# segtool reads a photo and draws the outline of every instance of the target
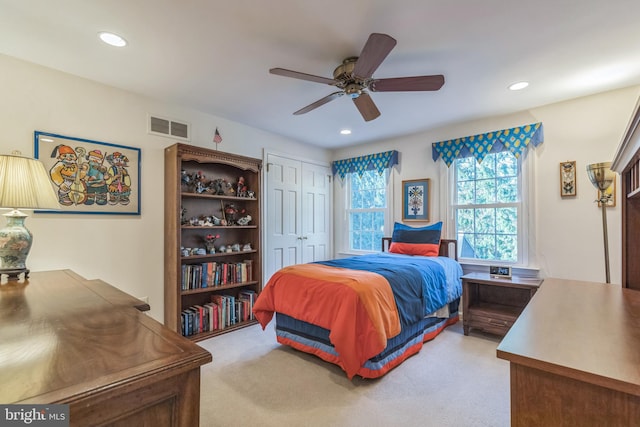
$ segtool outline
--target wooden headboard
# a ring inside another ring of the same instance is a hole
[[[441,239],[440,243],[439,252],[439,256],[442,256],[452,258],[458,261],[457,250],[457,240],[453,239]],[[382,251],[387,252],[392,240],[392,237],[382,237]]]

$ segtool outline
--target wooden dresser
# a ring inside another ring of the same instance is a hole
[[[635,426],[640,420],[640,292],[609,284],[547,278],[498,347],[497,357],[510,361],[511,393],[511,426],[609,426]]]
[[[25,283],[10,283],[0,287],[0,404],[19,404],[57,403],[69,404],[70,425],[75,426],[197,426],[199,422],[200,388],[200,366],[213,360],[209,352],[175,333],[140,311],[149,308],[144,303],[99,280],[87,280],[68,270],[33,273]]]

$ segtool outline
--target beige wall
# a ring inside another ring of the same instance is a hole
[[[393,149],[401,151],[401,167],[394,171],[395,218],[400,218],[402,179],[431,178],[433,183],[432,207],[436,216],[441,211],[439,182],[440,165],[431,161],[431,142],[539,121],[545,125],[545,142],[533,152],[535,159],[535,212],[531,212],[536,225],[535,266],[546,276],[602,281],[604,274],[600,212],[593,202],[595,193],[584,171],[587,164],[612,159],[640,91],[638,86],[533,109],[525,112],[450,126],[416,135],[338,150],[334,153],[290,140],[214,116],[147,98],[0,55],[0,81],[4,90],[0,99],[0,118],[3,132],[0,138],[0,153],[8,153],[15,149],[33,155],[33,131],[37,130],[142,148],[142,196],[140,216],[115,217],[101,215],[32,214],[26,224],[34,235],[34,244],[27,265],[34,271],[69,268],[89,279],[100,278],[135,296],[148,296],[152,308],[151,315],[161,321],[163,316],[163,149],[176,141],[147,134],[146,121],[149,113],[186,121],[192,124],[192,144],[210,148],[214,129],[219,126],[225,139],[219,149],[239,154],[261,158],[264,149],[300,155],[322,161]],[[578,197],[563,201],[559,195],[558,163],[566,160],[576,160],[578,168]],[[609,212],[612,282],[620,283],[620,204]],[[343,218],[336,215],[334,237],[343,233]],[[340,198],[340,184],[336,184],[336,196]]]
[[[605,281],[601,211],[594,202],[596,193],[586,174],[586,166],[591,163],[611,161],[620,142],[640,92],[640,87],[632,87],[545,106],[514,114],[469,122],[442,128],[416,135],[337,150],[333,158],[338,159],[393,149],[400,151],[401,166],[394,172],[394,218],[401,221],[401,181],[409,179],[432,178],[432,222],[443,220],[445,210],[442,204],[441,161],[434,163],[431,156],[431,143],[439,141],[537,122],[544,123],[545,142],[527,155],[534,165],[534,208],[530,213],[536,232],[531,243],[530,256],[532,268],[539,268],[542,277],[555,277],[597,281]],[[608,209],[608,225],[612,283],[621,283],[621,210],[619,202],[615,208]],[[575,159],[577,163],[577,197],[563,200],[559,192],[559,162]],[[344,236],[344,217],[337,214],[334,219],[336,242],[338,247],[337,236]],[[340,183],[335,181],[336,207],[343,196]]]
[[[146,124],[149,113],[192,123],[192,144],[213,149],[212,138],[216,126],[223,134],[222,150],[262,159],[264,149],[287,153],[302,153],[319,161],[330,161],[330,151],[306,145],[217,117],[147,98],[4,56],[0,55],[0,81],[2,88],[0,99],[0,119],[1,123],[0,152],[6,155],[16,148],[26,155],[34,155],[33,134],[35,130],[141,148],[141,216],[125,216],[50,214],[32,214],[25,223],[34,235],[34,243],[26,265],[33,271],[71,269],[88,279],[99,278],[137,297],[149,297],[152,316],[162,322],[163,316],[163,180],[164,148],[176,142],[172,139],[149,135]]]

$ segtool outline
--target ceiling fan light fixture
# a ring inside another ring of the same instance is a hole
[[[101,32],[97,34],[103,42],[112,46],[119,47],[123,47],[127,45],[127,41],[122,37],[116,34],[108,32]]]
[[[362,91],[362,90],[361,86],[355,83],[351,83],[346,86],[344,92],[353,99],[357,98],[361,95]]]
[[[529,86],[529,82],[523,81],[521,81],[519,82],[514,83],[508,86],[509,90],[516,91],[521,90]]]

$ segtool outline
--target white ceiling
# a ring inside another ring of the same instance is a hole
[[[5,54],[171,103],[185,106],[311,144],[332,148],[414,133],[449,124],[508,113],[594,93],[640,84],[640,1],[634,0],[327,0],[319,1],[291,0],[0,0],[0,52]],[[278,67],[331,78],[334,69],[345,57],[358,56],[370,32],[389,33],[398,43],[374,74],[375,78],[444,74],[446,82],[439,92],[371,93],[382,115],[378,119],[365,123],[349,98],[342,97],[304,115],[292,116],[293,112],[335,91],[333,86],[272,75],[267,70]],[[104,30],[120,33],[130,44],[121,50],[100,43],[96,33]],[[530,87],[517,93],[507,90],[508,84],[528,79]],[[342,127],[352,128],[353,134],[346,137],[337,134]]]

